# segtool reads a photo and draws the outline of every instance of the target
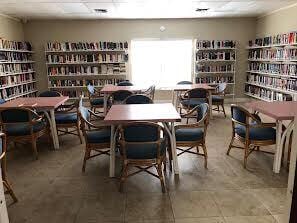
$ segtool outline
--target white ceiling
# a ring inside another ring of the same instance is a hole
[[[259,16],[290,5],[297,3],[297,0],[0,0],[0,13],[11,16],[24,19],[73,19],[112,18],[197,18],[222,17]],[[100,8],[109,10],[106,14],[95,13],[93,9]],[[196,12],[195,8],[209,8],[208,12]]]

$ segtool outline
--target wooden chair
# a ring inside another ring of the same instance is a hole
[[[133,84],[127,80],[123,81],[122,81],[117,84],[117,86],[133,86]]]
[[[131,91],[123,90],[119,90],[114,92],[110,95],[109,96],[107,100],[108,104],[107,103],[108,109],[114,104],[122,104],[127,98],[133,94]]]
[[[191,85],[194,83],[190,81],[181,81],[176,84],[178,85]]]
[[[276,131],[273,127],[277,125],[274,123],[262,123],[258,116],[251,113],[244,108],[240,106],[232,104],[231,106],[232,128],[232,137],[227,153],[228,156],[232,147],[237,148],[244,149],[244,168],[248,167],[247,166],[247,159],[250,154],[255,150],[260,151],[260,146],[264,146],[273,145],[276,143]],[[243,144],[245,147],[236,146],[232,144],[236,140]],[[272,152],[265,152],[268,153]]]
[[[98,120],[102,120],[102,117],[95,113],[91,110],[86,108],[81,105],[79,108],[79,115],[81,122],[81,127],[85,140],[86,145],[85,154],[83,160],[82,172],[85,172],[86,164],[87,160],[103,154],[108,155],[109,155],[110,147],[110,143],[111,131],[110,126],[99,125]],[[97,119],[96,123],[92,123],[90,120],[91,115],[96,117],[99,119]],[[90,154],[95,151],[95,154]]]
[[[49,91],[45,91],[40,93],[39,96],[40,97],[59,97],[63,95],[61,93],[57,91],[51,91],[53,90]]]
[[[152,104],[153,102],[151,98],[145,95],[139,94],[134,94],[136,95],[132,95],[127,98],[126,99],[123,103],[126,104]]]
[[[100,91],[96,90],[96,88],[92,85],[88,84],[87,87],[89,99],[90,106],[92,111],[96,112],[97,109],[103,109],[104,107],[104,98]]]
[[[38,158],[37,144],[36,146],[37,139],[44,135],[47,135],[50,142],[50,130],[44,118],[31,109],[25,108],[15,108],[11,109],[0,110],[0,122],[2,127],[2,131],[6,134],[8,142],[31,142],[34,155],[37,160]]]
[[[119,125],[119,138],[120,152],[123,163],[122,174],[121,174],[119,191],[122,191],[124,182],[127,178],[136,174],[143,171],[148,173],[151,175],[160,179],[163,194],[165,191],[165,185],[163,172],[162,165],[165,165],[166,161],[166,154],[167,140],[164,128],[156,123],[146,122],[134,122],[132,123],[128,123],[124,125]],[[139,170],[129,174],[128,170],[130,166],[138,168]],[[150,167],[155,167],[158,174],[155,174],[149,171]]]
[[[0,152],[1,150],[0,157],[1,167],[2,175],[2,179],[5,190],[6,188],[6,193],[8,193],[12,198],[14,202],[17,202],[18,200],[8,180],[6,168],[6,154],[7,148],[6,141],[6,137],[4,133],[0,133],[1,140],[0,141]]]
[[[222,111],[224,114],[224,115],[226,119],[226,115],[224,106],[224,102],[225,92],[227,85],[226,83],[219,83],[217,87],[216,86],[216,91],[212,96],[212,105],[217,107],[212,109],[215,111],[221,112],[220,107],[220,106],[222,107]]]
[[[141,92],[141,94],[147,95],[152,101],[154,100],[155,90],[155,85],[150,86],[147,90]]]
[[[208,104],[205,103],[198,105],[186,114],[182,115],[183,118],[192,117],[195,113],[197,122],[185,125],[183,124],[175,126],[176,145],[178,150],[183,151],[176,155],[181,155],[186,152],[189,153],[198,155],[203,156],[205,160],[204,165],[207,169],[207,157],[208,159],[207,153],[206,144],[205,144],[207,128],[209,123],[209,115],[210,113]],[[199,147],[202,147],[203,153],[199,152]],[[191,151],[196,146],[197,152]],[[187,149],[183,149],[178,147],[188,147]]]
[[[59,134],[59,136],[61,136],[69,134],[74,135],[79,137],[81,145],[82,143],[82,136],[80,130],[80,120],[78,114],[79,99],[73,102],[74,103],[62,105],[57,108],[55,115],[55,119],[57,130]]]

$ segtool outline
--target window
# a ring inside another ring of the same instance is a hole
[[[131,45],[132,77],[132,82],[137,85],[150,85],[154,84],[158,87],[163,87],[175,85],[178,81],[186,80],[191,81],[191,77],[192,49],[192,40],[191,39],[187,40],[136,40],[132,41]]]

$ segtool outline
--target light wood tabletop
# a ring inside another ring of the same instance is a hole
[[[176,85],[171,88],[175,91],[184,91],[193,89],[198,88],[202,88],[208,90],[215,90],[215,87],[213,87],[207,84],[185,84],[181,85]]]
[[[145,90],[149,87],[133,86],[123,86],[109,85],[105,85],[100,91],[100,92],[110,94],[116,91],[122,90],[126,90],[134,92],[143,91],[141,90]]]

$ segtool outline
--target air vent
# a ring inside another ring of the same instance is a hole
[[[204,12],[209,10],[209,8],[198,8],[197,7],[196,12]]]
[[[107,9],[95,9],[93,10],[97,13],[107,13]]]

